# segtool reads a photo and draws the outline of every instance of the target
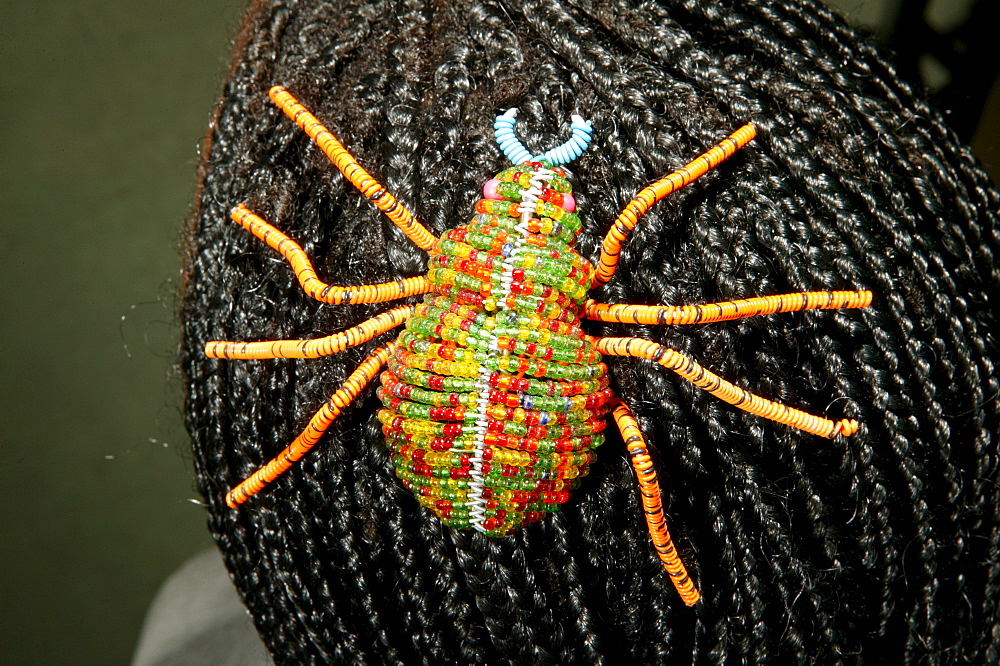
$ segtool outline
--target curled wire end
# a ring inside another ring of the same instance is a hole
[[[521,143],[514,133],[517,109],[513,108],[496,118],[494,126],[496,140],[502,152],[512,163],[517,164],[530,160],[531,154]]]
[[[846,437],[853,435],[858,431],[859,427],[858,421],[853,419],[843,419],[837,423],[837,426],[833,434],[835,435],[839,434]]]
[[[585,120],[579,115],[573,115],[571,126],[572,137],[561,145],[535,157],[535,161],[548,161],[554,166],[567,164],[580,157],[590,144],[592,131],[592,126],[590,122]]]

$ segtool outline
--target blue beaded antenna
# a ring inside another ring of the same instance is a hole
[[[517,109],[513,108],[496,118],[494,125],[496,141],[504,154],[513,164],[520,164],[524,162],[548,162],[550,167],[567,164],[581,156],[591,142],[592,126],[590,122],[575,114],[571,116],[572,137],[561,145],[551,149],[540,155],[534,156],[524,147],[514,133]]]

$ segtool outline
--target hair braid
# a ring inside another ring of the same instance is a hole
[[[212,531],[259,631],[277,660],[289,663],[604,662],[628,653],[637,662],[846,660],[876,649],[890,661],[991,663],[1000,634],[1000,475],[996,316],[990,300],[1000,286],[1000,196],[965,147],[874,47],[814,0],[633,3],[595,0],[337,2],[257,0],[247,15],[203,151],[196,208],[187,237],[182,307],[188,426]],[[591,149],[572,166],[584,225],[578,248],[592,260],[612,219],[638,190],[744,122],[754,121],[759,137],[728,164],[649,211],[624,247],[618,274],[593,296],[606,302],[687,304],[799,290],[869,288],[877,295],[869,311],[806,313],[690,327],[659,327],[590,322],[593,335],[638,335],[690,355],[732,381],[786,403],[858,418],[863,428],[854,438],[822,440],[737,412],[644,360],[609,359],[614,391],[635,410],[659,473],[670,531],[705,596],[693,610],[679,604],[648,541],[632,471],[620,438],[611,434],[574,499],[559,513],[502,541],[450,530],[425,513],[394,478],[370,391],[361,394],[297,468],[237,511],[225,506],[224,493],[297,435],[317,407],[387,335],[321,360],[215,361],[201,356],[207,339],[317,338],[385,311],[380,305],[327,306],[305,297],[284,262],[227,219],[229,209],[242,201],[301,243],[331,284],[382,282],[424,273],[425,257],[358,194],[265,95],[276,82],[293,89],[371,172],[437,234],[467,217],[483,180],[504,164],[491,135],[495,113],[519,107],[518,135],[529,150],[542,150],[563,136],[570,113],[590,117],[595,128]]]

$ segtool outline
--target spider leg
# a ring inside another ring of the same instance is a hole
[[[630,456],[631,462],[636,472],[646,520],[650,535],[657,553],[669,575],[671,581],[685,604],[691,607],[700,599],[700,595],[680,558],[669,534],[664,515],[659,485],[642,433],[629,407],[619,399],[613,409],[613,416],[621,432]]]
[[[593,280],[592,286],[597,287],[609,281],[616,271],[622,244],[640,219],[655,203],[692,182],[733,155],[738,150],[755,137],[756,131],[752,124],[746,124],[716,146],[696,158],[680,169],[668,175],[640,191],[618,216],[605,237]]]
[[[363,343],[403,323],[412,316],[415,306],[407,305],[389,310],[363,322],[356,326],[334,334],[313,340],[277,340],[254,342],[211,341],[206,344],[205,353],[209,358],[236,359],[317,358],[334,354]]]
[[[232,219],[284,256],[289,263],[304,291],[311,297],[324,303],[337,304],[379,303],[424,293],[431,291],[431,284],[423,275],[385,283],[347,287],[329,285],[318,279],[316,272],[304,250],[294,241],[251,211],[245,205],[241,204],[232,210]]]
[[[228,493],[226,497],[227,504],[233,508],[244,502],[282,474],[313,447],[345,407],[351,403],[386,363],[394,345],[391,343],[385,347],[380,348],[367,357],[311,419],[308,425],[296,439],[268,464],[260,468]]]
[[[589,319],[610,322],[630,324],[697,324],[731,320],[761,315],[819,309],[864,308],[871,304],[872,295],[871,291],[831,291],[827,292],[805,292],[752,298],[708,304],[683,306],[658,306],[598,303],[590,300],[585,303],[584,316]]]
[[[836,422],[760,397],[725,380],[704,368],[683,354],[653,342],[639,338],[591,338],[594,348],[603,355],[630,356],[648,359],[672,370],[695,385],[724,401],[750,413],[823,437],[831,438],[837,435],[850,436],[858,430],[857,420],[845,419]]]
[[[430,250],[437,243],[437,239],[415,218],[413,214],[364,169],[327,128],[286,90],[280,86],[274,86],[269,90],[269,95],[273,102],[308,135],[352,184],[377,207],[421,249]]]

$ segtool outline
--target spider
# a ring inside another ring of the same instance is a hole
[[[489,536],[502,537],[560,508],[596,457],[592,450],[603,442],[609,412],[620,429],[636,474],[651,540],[681,599],[690,606],[701,598],[672,542],[664,517],[660,490],[643,435],[629,407],[613,394],[603,355],[645,358],[668,368],[704,390],[745,411],[822,437],[849,436],[859,429],[854,419],[829,420],[759,397],[724,380],[677,351],[641,338],[592,337],[579,328],[583,319],[632,324],[701,324],[782,312],[869,306],[872,295],[867,291],[806,292],[681,307],[598,303],[586,297],[589,290],[612,279],[623,242],[648,208],[726,160],[755,137],[754,125],[747,124],[682,168],[640,191],[610,226],[596,268],[573,249],[581,225],[571,187],[561,166],[579,157],[589,145],[591,124],[574,115],[568,142],[534,157],[514,135],[515,110],[496,118],[496,141],[513,165],[487,181],[471,221],[435,237],[400,202],[363,169],[327,128],[285,89],[275,85],[269,96],[319,147],[350,182],[430,257],[427,274],[380,284],[340,287],[322,283],[301,246],[241,204],[232,211],[232,219],[285,256],[306,294],[330,304],[380,303],[426,293],[423,304],[397,306],[352,328],[320,339],[207,343],[205,354],[220,359],[315,358],[340,352],[405,324],[397,338],[369,355],[313,417],[303,432],[279,455],[228,493],[227,502],[234,509],[283,473],[316,444],[333,421],[377,375],[383,408],[378,415],[401,483],[450,527],[475,529]]]

